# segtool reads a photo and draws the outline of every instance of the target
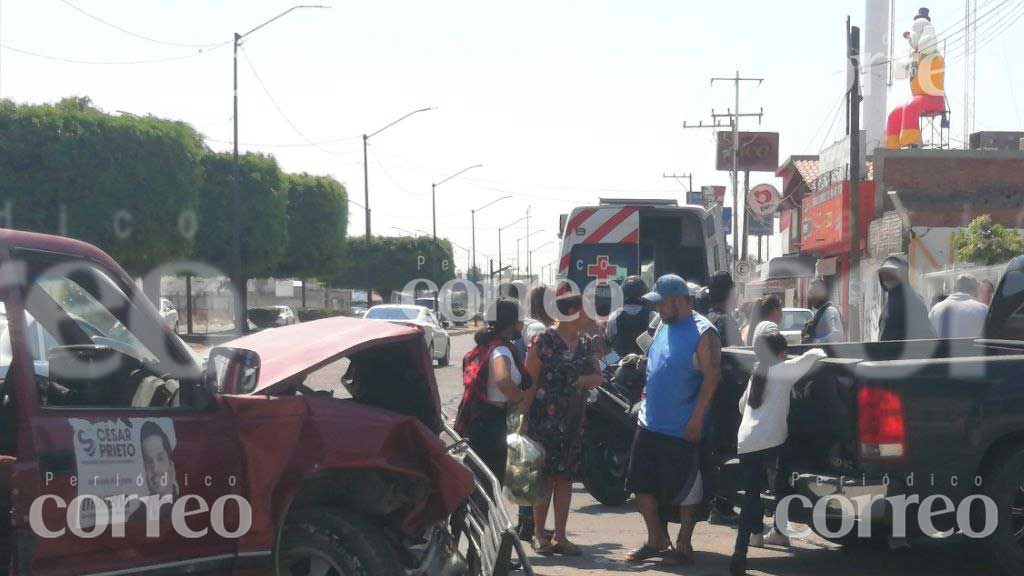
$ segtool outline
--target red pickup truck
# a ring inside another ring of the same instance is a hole
[[[420,333],[413,328],[345,319],[331,319],[263,331],[212,351],[207,368],[200,367],[190,350],[160,322],[158,312],[130,278],[109,256],[92,246],[65,238],[0,229],[0,357],[9,362],[0,369],[0,515],[0,559],[0,566],[11,574],[209,573],[214,574],[432,574],[457,568],[476,574],[505,573],[513,549],[523,553],[502,507],[489,497],[495,484],[490,474],[475,477],[465,463],[479,460],[443,422],[429,358]],[[307,386],[305,377],[319,368],[344,361],[346,399]]]

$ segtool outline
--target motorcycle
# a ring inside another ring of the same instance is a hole
[[[639,356],[628,356],[620,361],[613,353],[611,358],[607,358],[603,369],[604,383],[592,392],[587,400],[580,471],[585,488],[598,501],[607,506],[621,506],[630,495],[626,487],[631,445],[637,426],[637,416],[645,382],[645,372],[640,368]]]

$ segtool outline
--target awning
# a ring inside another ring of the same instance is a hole
[[[804,255],[794,254],[773,258],[768,262],[768,273],[765,279],[767,281],[800,278],[806,278],[813,277],[815,272],[815,264],[817,260],[813,255]]]

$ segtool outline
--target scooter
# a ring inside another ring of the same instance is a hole
[[[621,360],[613,353],[606,359],[604,371],[604,383],[590,394],[587,401],[580,471],[584,485],[590,494],[601,503],[610,506],[621,506],[630,495],[626,487],[631,445],[637,426],[637,416],[645,382],[645,374],[640,367],[639,356],[629,356]]]

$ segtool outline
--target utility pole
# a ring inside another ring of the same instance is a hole
[[[759,86],[765,79],[742,77],[737,70],[734,77],[712,77],[711,82],[712,86],[717,82],[734,82],[734,108],[728,109],[726,114],[717,114],[712,110],[712,124],[704,124],[702,120],[696,125],[684,123],[684,129],[703,128],[717,129],[729,127],[732,133],[731,176],[733,187],[733,231],[734,259],[739,260],[738,248],[740,244],[739,214],[740,216],[738,155],[739,147],[739,122],[741,117],[757,117],[760,121],[763,117],[763,107],[759,113],[742,113],[740,106],[740,86],[742,82],[756,82]],[[728,124],[720,124],[718,118],[728,118]],[[746,226],[746,210],[743,211],[744,231]],[[747,252],[744,248],[744,258]],[[744,238],[743,245],[747,244]]]
[[[234,213],[231,225],[231,241],[232,283],[238,292],[234,301],[234,311],[233,318],[235,326],[235,332],[241,335],[246,332],[247,302],[247,285],[242,255],[240,168],[238,133],[239,129],[238,104],[238,50],[242,40],[275,21],[296,10],[312,8],[322,9],[330,6],[312,5],[296,5],[242,34],[233,33],[233,170],[231,200],[232,208]]]
[[[850,283],[860,286],[861,280],[859,267],[860,259],[860,195],[859,191],[861,148],[860,139],[860,105],[862,100],[860,90],[860,27],[850,26],[849,17],[847,21],[848,33],[848,57],[849,65],[853,71],[849,97],[850,153],[849,175],[851,196],[850,201],[849,232],[850,240],[849,265],[848,279]],[[856,290],[856,298],[850,298],[848,309],[850,332],[850,341],[860,341],[860,301],[862,297],[862,289]]]
[[[689,192],[693,192],[693,178],[692,173],[682,174],[671,174],[663,173],[663,178],[670,178],[675,180],[682,185],[682,180],[686,178],[688,182],[687,191]]]

